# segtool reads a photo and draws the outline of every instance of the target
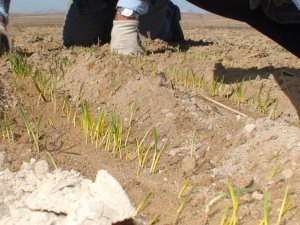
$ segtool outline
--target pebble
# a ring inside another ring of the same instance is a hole
[[[170,113],[172,112],[166,114],[167,119],[168,118],[174,117],[174,113]]]
[[[196,165],[196,161],[193,157],[187,156],[182,160],[182,171],[185,172],[191,172],[195,169]]]
[[[161,111],[162,114],[166,114],[171,110],[167,109],[164,109],[162,110]]]
[[[226,140],[228,141],[232,139],[232,135],[230,134],[226,134]]]
[[[256,129],[255,124],[247,124],[244,129],[246,129],[244,130],[248,133],[252,133],[255,129],[255,127]]]
[[[238,120],[240,120],[242,117],[239,115],[237,115],[236,118]]]
[[[175,149],[171,149],[169,152],[170,157],[171,156],[175,156],[180,153],[180,149],[176,148]]]
[[[232,86],[227,84],[226,86],[225,84],[224,92],[223,92],[225,96],[231,96],[233,94],[234,90]]]
[[[252,198],[259,201],[263,199],[263,194],[260,193],[256,191],[254,193],[253,191]]]
[[[283,174],[284,179],[288,179],[292,177],[294,173],[293,172],[291,169],[284,169],[286,170],[282,171],[282,176]]]

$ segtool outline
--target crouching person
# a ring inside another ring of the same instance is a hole
[[[179,8],[168,0],[159,0],[153,1],[147,0],[143,1],[139,0],[73,0],[68,11],[65,22],[63,32],[63,44],[68,47],[75,45],[88,46],[99,43],[101,44],[110,42],[111,51],[119,54],[130,55],[144,54],[145,50],[140,41],[139,33],[145,36],[149,36],[153,39],[158,38],[167,42],[184,40],[184,37],[179,22],[181,18]]]

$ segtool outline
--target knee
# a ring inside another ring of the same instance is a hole
[[[115,9],[114,5],[108,6],[102,10],[87,14],[81,14],[77,7],[73,2],[70,7],[66,15],[64,24],[62,37],[64,46],[68,47],[76,45],[83,46],[89,46],[100,43],[102,44],[110,41],[110,35],[112,27],[112,23],[115,13]]]

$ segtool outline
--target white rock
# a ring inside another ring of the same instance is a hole
[[[176,148],[175,149],[171,149],[169,152],[170,157],[171,156],[175,156],[180,153],[180,149]]]
[[[171,113],[167,113],[166,116],[168,118],[174,117],[174,114],[170,112]]]
[[[286,170],[282,171],[282,174],[285,179],[288,179],[292,177],[294,173],[293,172],[291,169],[284,169]]]
[[[247,124],[244,129],[246,129],[244,130],[248,133],[252,133],[255,129],[255,127],[256,129],[255,124]]]
[[[256,191],[254,193],[253,191],[252,198],[259,201],[263,199],[263,194],[260,193]]]
[[[239,120],[242,118],[240,115],[236,115],[236,119]]]

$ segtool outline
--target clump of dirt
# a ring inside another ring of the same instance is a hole
[[[19,223],[24,224],[84,224],[101,224],[106,225],[117,224],[131,224],[127,222],[131,219],[133,225],[133,219],[136,213],[123,189],[117,181],[105,171],[98,171],[95,182],[84,178],[77,172],[56,170],[51,173],[49,171],[49,164],[45,161],[37,161],[31,158],[30,163],[23,163],[21,170],[15,173],[7,169],[0,172],[1,187],[0,191],[1,199],[0,206],[1,210],[0,219],[0,224],[6,225]],[[1,151],[0,158],[5,159],[5,154]],[[2,160],[1,167],[5,160]]]
[[[162,42],[145,40],[149,55],[135,58],[111,55],[107,45],[88,48],[75,47],[68,50],[61,46],[59,27],[25,27],[21,29],[11,28],[12,35],[15,39],[18,54],[24,55],[35,71],[39,71],[46,77],[56,74],[56,94],[45,92],[45,102],[30,76],[24,79],[16,79],[16,74],[10,69],[9,56],[3,58],[0,70],[1,78],[18,101],[11,105],[12,110],[6,110],[12,120],[15,142],[10,144],[6,138],[2,151],[7,153],[8,159],[5,166],[17,171],[23,162],[33,158],[48,160],[50,152],[59,167],[66,169],[76,169],[89,178],[94,179],[98,170],[105,169],[119,180],[135,206],[139,205],[146,195],[153,193],[141,213],[148,220],[160,213],[159,224],[173,224],[179,207],[183,200],[178,194],[187,178],[191,178],[184,195],[192,188],[196,188],[179,218],[180,224],[220,224],[224,209],[231,202],[227,196],[227,180],[231,181],[234,188],[241,191],[238,219],[240,224],[257,224],[263,216],[263,193],[267,188],[269,195],[269,204],[272,209],[270,219],[271,223],[276,220],[285,189],[289,187],[289,198],[293,203],[284,216],[284,224],[296,224],[299,220],[298,209],[299,195],[297,187],[300,174],[298,167],[300,144],[299,116],[300,82],[299,60],[276,44],[249,28],[206,28],[198,24],[198,17],[193,21],[184,22],[187,42],[177,46],[172,46]],[[107,113],[107,120],[118,117],[122,122],[123,130],[121,154],[112,154],[113,150],[103,144],[97,150],[94,142],[86,138],[82,130],[82,104],[87,104],[93,121],[99,113]],[[41,118],[39,142],[39,153],[34,145],[32,139],[28,136],[18,109],[21,104],[26,109],[33,124]],[[147,132],[143,148],[152,150],[142,169],[139,165],[141,156],[135,150]],[[154,146],[162,150],[155,174],[150,174]],[[221,200],[211,205],[208,210],[207,206],[212,199],[220,194],[224,196]],[[129,132],[127,143],[125,147],[126,133]],[[76,108],[77,117],[73,116]]]

